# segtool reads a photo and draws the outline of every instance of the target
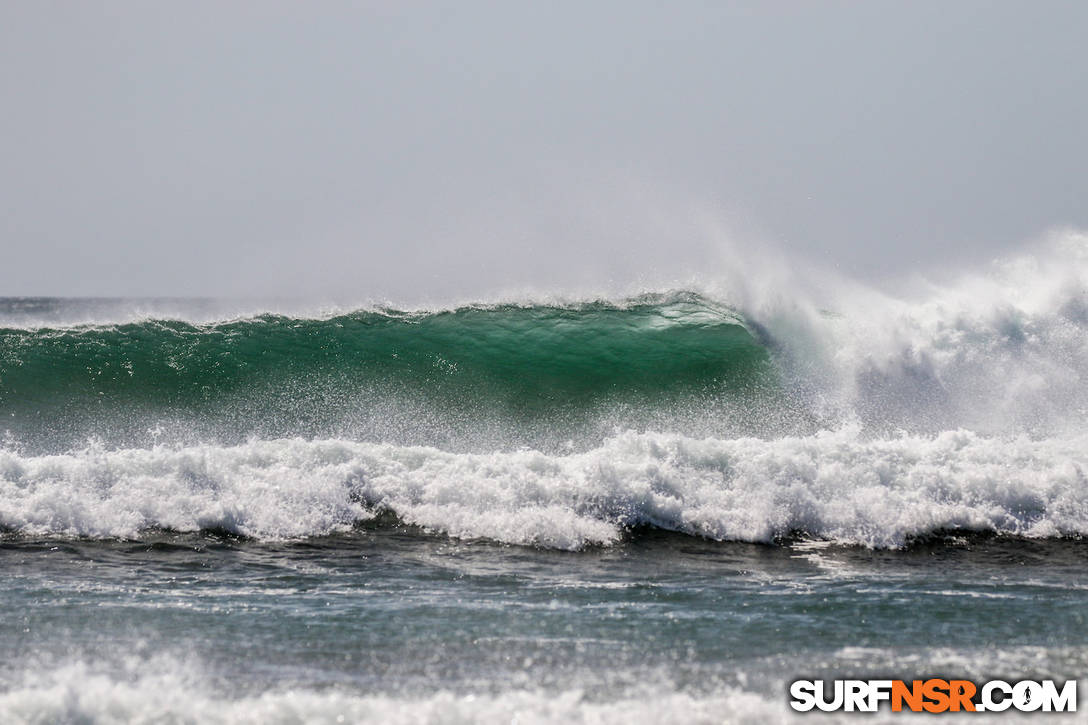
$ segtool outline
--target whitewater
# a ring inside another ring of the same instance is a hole
[[[770,543],[803,537],[876,547],[900,547],[916,537],[955,530],[1039,537],[1076,536],[1088,531],[1085,439],[1035,441],[987,439],[966,431],[865,441],[854,428],[802,438],[716,440],[624,432],[587,453],[553,456],[530,450],[481,454],[445,452],[435,448],[299,439],[255,442],[235,447],[212,446],[105,451],[92,449],[64,455],[29,457],[0,453],[0,519],[9,533],[136,539],[146,530],[197,531],[208,528],[263,540],[326,535],[347,531],[388,512],[400,523],[462,538],[485,538],[504,543],[573,549],[613,543],[634,527],[649,526],[720,540]]]
[[[1080,676],[1088,662],[1086,552],[1088,529],[1088,236],[1070,231],[973,272],[907,282],[894,294],[835,277],[800,282],[795,273],[745,268],[717,284],[619,295],[524,298],[407,309],[386,304],[312,310],[213,301],[0,299],[0,553],[8,579],[0,641],[17,656],[0,665],[0,720],[18,722],[249,721],[623,721],[637,712],[662,721],[681,711],[693,721],[788,720],[784,683],[804,673],[868,673],[1006,675]]]

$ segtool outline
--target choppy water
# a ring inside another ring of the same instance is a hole
[[[941,539],[900,552],[799,543],[784,546],[720,543],[651,530],[634,532],[616,545],[571,552],[458,541],[392,526],[377,526],[334,537],[279,543],[244,541],[211,534],[156,534],[134,541],[11,540],[0,547],[0,564],[6,573],[3,650],[17,654],[0,664],[5,689],[0,702],[6,721],[57,722],[328,722],[361,720],[466,722],[671,720],[772,722],[786,720],[786,683],[795,677],[957,675],[972,678],[1080,677],[1088,664],[1088,590],[1083,575],[1088,549],[1083,541],[1031,541],[1002,538]]]

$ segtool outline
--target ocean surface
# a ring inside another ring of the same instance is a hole
[[[1069,235],[1028,253],[897,296],[849,283],[818,300],[787,286],[726,292],[699,288],[614,296],[542,297],[406,309],[376,304],[320,309],[278,302],[0,298],[0,723],[240,722],[788,722],[788,682],[823,677],[1082,679],[1088,661],[1088,238]]]

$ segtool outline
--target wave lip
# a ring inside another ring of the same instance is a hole
[[[850,545],[897,548],[920,536],[953,529],[1041,538],[1088,535],[1088,442],[1082,438],[1045,440],[988,438],[965,431],[869,440],[852,428],[810,436],[775,439],[694,439],[674,434],[622,433],[583,453],[552,455],[533,450],[486,453],[452,453],[433,448],[332,440],[275,439],[231,446],[80,451],[63,455],[31,456],[0,452],[0,524],[15,536],[138,537],[149,528],[188,531],[219,529],[263,540],[332,535],[387,512],[405,523],[455,537],[572,550],[615,543],[632,527],[647,525],[711,539],[769,543],[799,535]]]

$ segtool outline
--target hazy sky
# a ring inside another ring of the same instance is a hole
[[[448,2],[9,2],[0,6],[0,295],[312,295],[408,300],[526,288],[555,289],[715,272],[723,254],[744,255],[769,245],[864,278],[932,265],[943,258],[973,263],[1061,224],[1088,227],[1088,2]]]

